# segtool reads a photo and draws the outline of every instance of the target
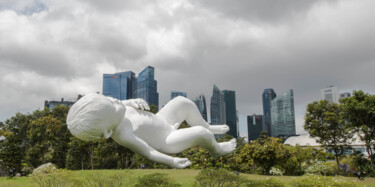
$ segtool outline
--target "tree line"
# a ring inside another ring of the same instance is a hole
[[[334,155],[321,149],[312,147],[291,146],[283,144],[281,139],[270,137],[265,132],[256,140],[246,144],[243,137],[237,139],[237,147],[233,154],[217,158],[213,158],[206,149],[196,147],[186,150],[173,156],[186,157],[192,162],[190,169],[219,168],[248,173],[270,174],[279,173],[287,175],[302,175],[319,167],[328,160],[336,158],[337,163],[341,162],[351,164],[354,169],[361,170],[369,165],[368,160],[361,155],[343,156],[344,150],[348,148],[351,135],[355,132],[365,143],[371,159],[371,171],[373,167],[373,146],[372,141],[375,134],[374,127],[375,97],[360,91],[353,93],[352,97],[341,100],[339,104],[329,103],[325,101],[313,102],[307,106],[305,129],[323,145],[326,149],[333,150]],[[0,141],[0,167],[6,171],[13,169],[17,172],[26,175],[35,168],[42,164],[50,162],[54,164],[59,168],[64,168],[72,170],[91,169],[127,169],[144,167],[149,168],[170,168],[167,166],[152,162],[124,147],[118,144],[111,139],[89,142],[82,141],[72,136],[67,128],[66,119],[69,107],[61,105],[50,109],[37,110],[29,114],[18,113],[0,125],[0,136],[5,136]],[[325,174],[339,172],[338,165],[334,166]],[[224,136],[220,141],[231,140],[231,136]],[[156,107],[151,107],[151,112],[157,112]],[[184,123],[179,128],[186,128],[188,124]]]

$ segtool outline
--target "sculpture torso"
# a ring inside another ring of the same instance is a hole
[[[149,112],[136,109],[130,107],[126,107],[125,120],[124,118],[123,123],[131,123],[133,130],[134,134],[145,141],[153,147],[159,150],[159,148],[163,143],[166,137],[170,134],[173,129],[172,125],[168,125],[165,121],[154,114]]]

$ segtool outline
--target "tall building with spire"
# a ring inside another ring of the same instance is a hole
[[[269,88],[265,89],[262,95],[263,109],[263,119],[264,121],[263,126],[263,130],[265,130],[268,134],[268,136],[272,136],[272,131],[271,111],[271,103],[274,98],[276,98],[276,94],[274,90],[272,88]]]
[[[226,122],[226,121],[225,102],[223,93],[220,90],[215,84],[213,87],[213,94],[211,98],[211,112],[210,110],[211,118],[211,124],[215,125],[218,124],[225,124]]]
[[[207,121],[207,113],[206,100],[204,95],[202,94],[200,95],[193,100],[193,101],[196,105],[205,121]]]

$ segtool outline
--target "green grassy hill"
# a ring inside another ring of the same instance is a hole
[[[49,186],[53,186],[55,184],[62,184],[69,180],[75,180],[78,184],[82,184],[83,181],[91,186],[99,186],[102,184],[115,184],[121,184],[124,186],[131,186],[137,183],[138,177],[152,173],[165,173],[176,182],[181,184],[183,186],[193,186],[195,180],[195,176],[197,176],[200,170],[182,169],[146,169],[144,170],[137,169],[133,170],[93,170],[71,171],[60,172],[55,175],[49,175],[49,178],[40,176],[41,177],[24,177],[12,178],[0,177],[0,186],[12,187],[15,186],[40,186],[37,181],[44,180],[44,181],[49,180]],[[287,184],[291,182],[302,178],[303,177],[287,176],[270,176],[247,174],[240,174],[251,180],[257,180],[276,179],[286,183]],[[375,178],[366,178],[363,180],[358,180],[357,178],[349,177],[338,177],[337,180],[341,180],[353,182],[359,186],[375,186]]]

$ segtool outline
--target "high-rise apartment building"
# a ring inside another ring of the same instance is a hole
[[[225,124],[226,122],[225,102],[223,93],[220,90],[215,84],[213,87],[213,94],[211,98],[211,124],[215,125],[220,124]]]
[[[122,100],[130,99],[135,98],[141,98],[145,100],[149,105],[153,105],[158,106],[159,104],[159,96],[157,90],[157,82],[154,77],[154,67],[149,66],[139,73],[137,78],[134,73],[130,71],[125,72],[121,72],[113,74],[103,74],[103,95],[108,96]]]
[[[281,95],[279,95],[271,101],[271,122],[272,136],[275,137],[281,136],[286,137],[294,135],[296,135],[295,119],[294,104],[294,96],[292,88],[285,93]]]
[[[154,67],[149,66],[144,69],[144,70],[140,72],[137,78],[137,98],[141,98],[145,100],[149,105],[154,105],[158,107],[159,105],[159,95],[157,91],[157,82],[154,77],[155,72]]]
[[[202,94],[200,95],[193,100],[200,112],[205,121],[207,121],[207,110],[205,96]]]
[[[136,89],[137,87],[136,82],[136,78],[134,73],[130,71],[126,71],[128,72],[121,72],[113,74],[103,74],[103,90],[102,94],[106,96],[108,96],[121,100],[136,98]]]
[[[272,88],[268,88],[266,89],[265,89],[262,95],[263,109],[263,130],[267,132],[268,134],[268,136],[272,136],[272,127],[271,122],[272,124],[271,117],[271,102],[275,97],[276,99],[276,94],[274,90]]]
[[[248,141],[250,144],[250,142],[259,138],[259,136],[263,130],[263,115],[258,115],[254,114],[250,116],[247,116],[247,120],[248,136]]]
[[[174,97],[180,96],[187,97],[187,93],[185,92],[176,91],[172,91],[171,94],[171,99],[176,98]]]
[[[330,102],[331,103],[338,103],[339,101],[339,92],[337,87],[335,86],[328,86],[327,88],[321,89],[321,98],[322,100],[326,100]]]
[[[232,137],[237,138],[239,137],[239,133],[237,125],[237,117],[236,102],[235,91],[227,90],[223,90],[222,93],[224,97],[225,107],[226,124],[228,125],[230,129],[227,133],[229,135],[234,136]]]

